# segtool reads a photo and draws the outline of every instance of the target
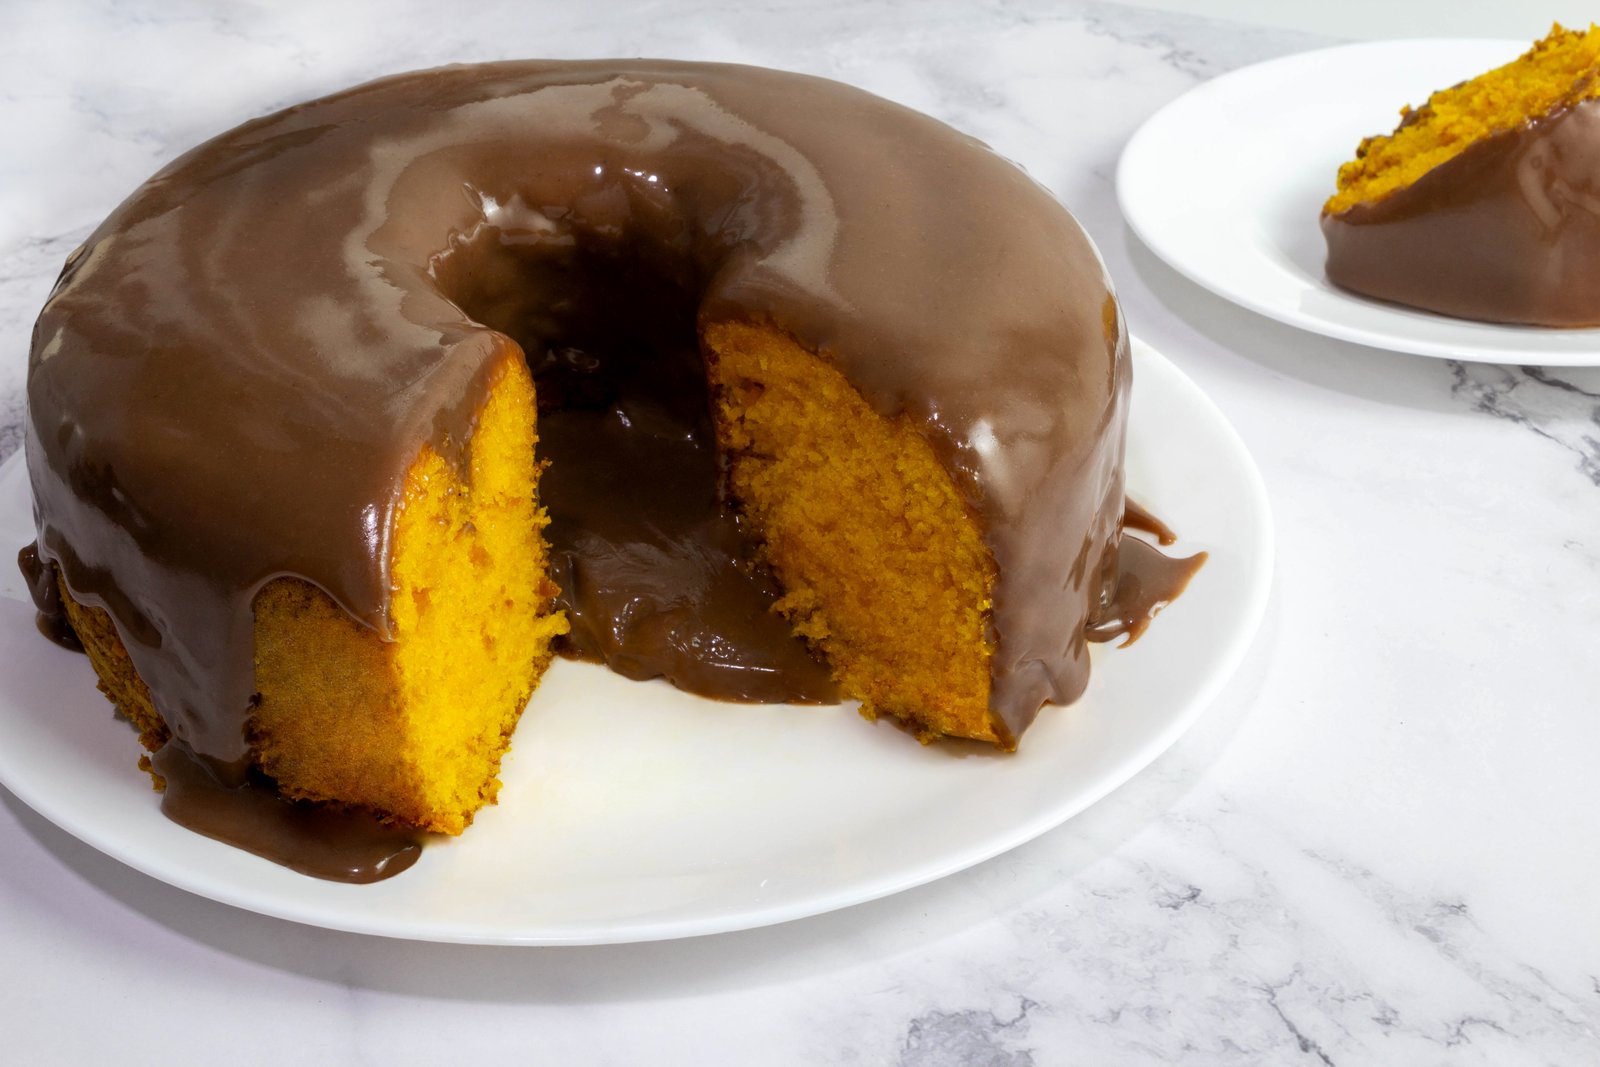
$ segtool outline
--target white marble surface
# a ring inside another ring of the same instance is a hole
[[[1372,40],[1444,36],[1531,39],[1546,32],[1553,21],[1576,27],[1587,26],[1598,15],[1594,5],[1586,0],[1541,0],[1537,3],[1521,3],[1508,0],[1339,0],[1335,4],[1302,0],[1139,0],[1139,6],[1192,15],[1215,16],[1308,32]]]
[[[776,2],[738,7],[480,2],[446,19],[438,2],[139,7],[10,1],[0,17],[0,454],[15,448],[29,327],[65,254],[136,183],[194,141],[262,112],[375,75],[448,61],[523,56],[662,55],[756,62],[837,77],[938,115],[1023,163],[1076,210],[1108,258],[1134,330],[1178,362],[1230,415],[1262,465],[1280,524],[1278,581],[1266,626],[1242,672],[1199,726],[1144,775],[1065,827],[977,869],[884,901],[781,927],[683,942],[575,950],[479,949],[370,939],[298,927],[198,899],[132,872],[61,833],[0,789],[0,1053],[6,1063],[458,1063],[492,1055],[545,1063],[1066,1064],[1589,1064],[1600,1062],[1600,713],[1600,373],[1475,366],[1389,354],[1311,337],[1234,309],[1166,270],[1121,225],[1110,181],[1119,149],[1144,116],[1203,79],[1322,39],[1118,5]]]

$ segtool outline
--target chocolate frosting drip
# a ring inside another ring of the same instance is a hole
[[[39,632],[63,647],[80,652],[84,650],[82,643],[67,618],[55,570],[38,557],[37,543],[31,543],[18,552],[18,565],[27,583],[30,595],[36,607],[36,626]]]
[[[1600,325],[1600,100],[1589,100],[1481,141],[1382,200],[1321,218],[1328,249],[1326,276],[1336,285],[1368,296],[1473,320],[1567,327]]]
[[[917,425],[948,467],[996,558],[992,707],[1015,735],[1046,700],[1072,700],[1087,680],[1084,628],[1108,597],[1122,512],[1121,455],[1129,365],[1125,335],[1101,261],[1078,225],[1044,190],[977,141],[869,94],[814,78],[748,68],[647,61],[511,63],[451,68],[386,79],[251,122],[183,156],[133,193],[71,258],[37,324],[30,365],[28,463],[38,511],[41,558],[56,564],[75,599],[107,609],[175,735],[214,764],[242,775],[252,676],[252,597],[265,582],[288,573],[316,583],[366,626],[388,633],[388,536],[403,472],[425,442],[458,458],[494,359],[512,343],[480,298],[504,263],[570,252],[637,259],[695,293],[698,323],[758,318],[788,331],[838,366],[879,412]],[[611,293],[616,316],[629,316],[628,293]]]

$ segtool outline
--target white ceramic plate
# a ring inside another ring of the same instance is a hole
[[[1432,92],[1510,61],[1527,49],[1527,41],[1417,40],[1366,43],[1294,55],[1231,72],[1195,88],[1154,115],[1136,133],[1122,155],[1116,178],[1120,205],[1131,228],[1162,259],[1195,282],[1246,308],[1308,331],[1390,350],[1451,359],[1551,366],[1600,366],[1600,329],[1569,330],[1476,323],[1375,301],[1334,288],[1324,277],[1325,246],[1319,226],[1320,205],[1332,193],[1338,165],[1350,159],[1363,136],[1393,131],[1402,104],[1421,105]]]
[[[1186,591],[1132,647],[1098,649],[1089,692],[1070,708],[1046,708],[1013,756],[963,754],[921,745],[888,723],[868,724],[850,707],[733,706],[689,697],[660,682],[632,683],[593,665],[556,661],[524,716],[503,771],[499,806],[483,811],[463,838],[431,844],[413,869],[385,882],[358,887],[315,880],[180,828],[161,815],[146,776],[136,770],[136,737],[98,694],[87,660],[41,638],[15,568],[0,568],[0,781],[46,818],[107,854],[174,886],[250,910],[325,927],[408,938],[479,943],[584,944],[662,939],[741,929],[808,916],[894,893],[971,866],[1049,830],[1107,794],[1153,760],[1195,720],[1240,661],[1261,618],[1272,570],[1272,529],[1264,488],[1251,458],[1223,416],[1173,364],[1137,342],[1128,470],[1131,492],[1184,535],[1177,550],[1212,554]],[[0,546],[19,546],[33,539],[25,469],[15,456],[0,471]]]

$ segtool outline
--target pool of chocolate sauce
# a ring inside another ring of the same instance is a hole
[[[166,817],[196,832],[243,849],[310,876],[328,880],[364,884],[390,878],[411,867],[419,857],[427,834],[412,829],[382,824],[369,813],[323,804],[292,801],[281,797],[272,782],[253,772],[236,785],[221,781],[212,768],[181,741],[170,740],[150,758],[153,770],[163,781],[161,808]]]
[[[1129,534],[1130,530],[1151,534],[1161,547],[1176,544],[1178,534],[1158,517],[1130,498],[1125,500],[1122,535],[1118,543],[1118,577],[1113,591],[1085,631],[1088,641],[1103,643],[1125,637],[1123,645],[1131,644],[1143,634],[1160,611],[1179,596],[1207,560],[1206,551],[1185,557],[1170,556],[1145,540]]]

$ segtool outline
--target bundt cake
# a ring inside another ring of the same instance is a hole
[[[1335,285],[1372,297],[1468,319],[1564,327],[1600,325],[1600,30],[1570,31],[1558,26],[1516,61],[1434,94],[1421,109],[1402,108],[1402,121],[1393,134],[1366,138],[1338,174],[1336,191],[1324,204],[1321,219],[1328,250],[1325,273]]]
[[[287,797],[345,805],[406,826],[457,834],[495,793],[497,766],[525,701],[557,648],[604,659],[635,678],[662,675],[697,692],[754,700],[860,700],[866,716],[892,716],[920,738],[969,738],[1010,750],[1045,702],[1071,702],[1087,684],[1086,630],[1111,599],[1123,510],[1122,452],[1130,369],[1126,333],[1103,266],[1085,233],[1049,193],[985,146],[930,118],[841,84],[767,69],[671,62],[609,60],[460,66],[388,78],[247,123],[180,157],[125,200],[69,260],[36,325],[30,364],[27,460],[37,509],[37,587],[52,581],[108,695],[154,751],[191,754],[224,784],[260,775]]]

